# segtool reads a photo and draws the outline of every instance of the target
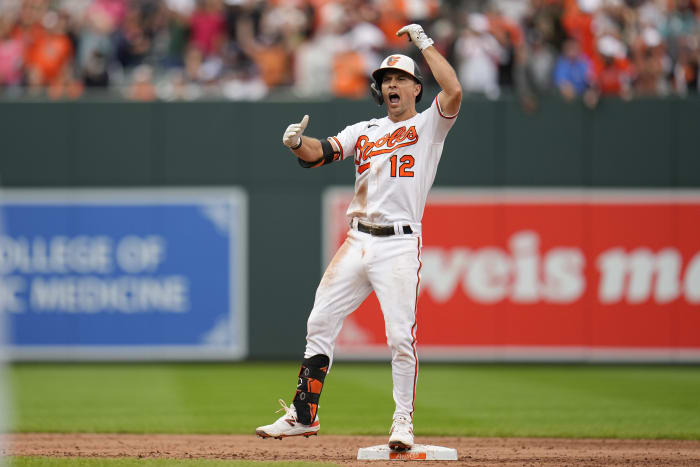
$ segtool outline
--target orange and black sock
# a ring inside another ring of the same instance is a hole
[[[315,419],[317,414],[319,401],[323,385],[328,369],[330,360],[328,356],[319,354],[303,360],[299,374],[297,388],[293,403],[296,409],[298,421],[305,425],[311,425]]]

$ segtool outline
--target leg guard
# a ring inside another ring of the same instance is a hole
[[[315,419],[317,413],[319,400],[326,374],[329,366],[330,360],[328,356],[319,354],[303,360],[299,375],[297,388],[293,403],[296,409],[298,421],[305,425],[311,425]]]

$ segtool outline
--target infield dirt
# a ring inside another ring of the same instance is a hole
[[[386,443],[386,437],[322,435],[309,438],[263,439],[250,435],[146,435],[120,434],[64,434],[26,433],[20,434],[0,435],[1,454],[14,456],[171,458],[197,458],[266,461],[305,461],[328,462],[344,465],[368,465],[356,460],[358,448]],[[624,466],[700,466],[700,441],[657,440],[575,439],[515,438],[417,437],[416,443],[439,445],[458,449],[459,462],[448,462],[447,465],[494,466],[551,465]],[[371,461],[371,465],[395,465],[397,461]],[[445,462],[427,462],[431,464],[445,464]]]

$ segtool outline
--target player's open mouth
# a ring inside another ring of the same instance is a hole
[[[399,94],[392,92],[390,93],[389,94],[389,101],[394,104],[399,102],[400,100]]]

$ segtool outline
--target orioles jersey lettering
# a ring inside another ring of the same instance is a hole
[[[361,135],[357,140],[355,147],[356,156],[355,160],[357,165],[361,165],[365,161],[378,155],[390,153],[399,148],[417,144],[419,137],[415,126],[408,127],[402,126],[391,133],[387,133],[375,141],[370,141],[369,137],[365,135]]]

